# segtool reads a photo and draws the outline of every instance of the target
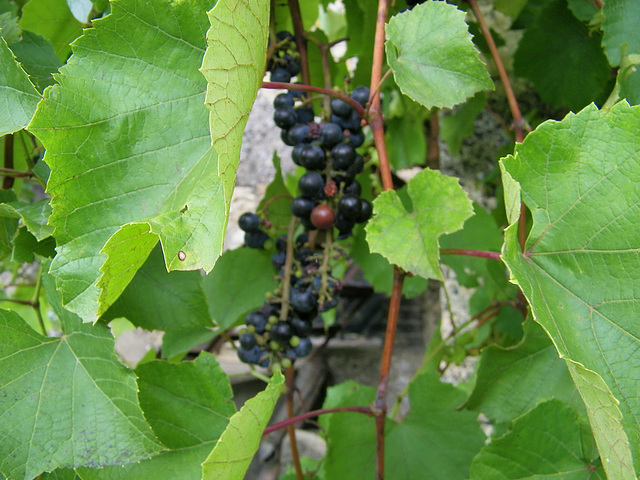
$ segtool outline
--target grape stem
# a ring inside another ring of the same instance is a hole
[[[292,266],[294,255],[293,248],[294,236],[296,225],[296,217],[292,215],[288,228],[286,248],[286,253],[283,277],[282,282],[282,292],[281,296],[280,321],[286,321],[288,317],[289,309],[290,281]]]
[[[294,402],[295,380],[295,371],[292,364],[285,372],[285,379],[287,388],[286,399],[286,407],[288,420],[294,417]],[[303,480],[304,476],[302,470],[297,445],[295,429],[295,423],[288,423],[287,428],[291,449],[292,459],[298,480]]]
[[[374,415],[370,407],[361,407],[355,406],[353,407],[342,407],[326,409],[322,409],[311,411],[289,418],[288,419],[270,426],[264,430],[263,435],[269,434],[286,427],[289,425],[325,414],[344,412],[356,412],[363,413],[369,416]]]
[[[450,249],[440,249],[440,255],[459,255],[470,256],[495,260],[500,261],[502,260],[499,252],[483,251],[478,250],[462,249]]]
[[[364,118],[366,113],[364,108],[359,103],[347,96],[339,93],[332,90],[313,86],[304,84],[277,82],[263,82],[262,88],[273,89],[286,89],[291,90],[313,92],[331,96],[342,100],[350,105],[355,110],[359,117]]]
[[[306,45],[306,38],[299,4],[298,0],[288,0],[288,4],[294,29],[294,37],[300,58],[302,82],[305,84],[310,84],[310,78],[308,64],[308,59]]]

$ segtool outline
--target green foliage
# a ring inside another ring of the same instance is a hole
[[[628,440],[637,470],[640,460],[636,455],[640,450],[638,422],[640,411],[635,380],[632,373],[640,368],[637,356],[640,334],[634,317],[639,307],[633,286],[640,282],[640,267],[634,233],[626,228],[640,219],[637,186],[634,179],[639,166],[637,154],[640,144],[634,131],[640,120],[640,109],[621,102],[608,111],[599,111],[593,105],[576,114],[570,114],[561,122],[546,122],[516,148],[516,155],[504,160],[505,168],[521,186],[523,200],[532,212],[534,221],[524,252],[520,252],[514,225],[507,230],[504,259],[531,304],[534,317],[541,323],[553,340],[561,356],[588,370],[577,368],[572,376],[589,376],[576,383],[589,410],[593,412],[603,406],[589,402],[595,386],[592,377],[601,377],[609,393],[610,409],[620,409],[623,432],[618,429],[604,432],[610,445],[620,449]],[[628,451],[619,462],[626,463]],[[607,149],[600,148],[604,141]]]
[[[349,278],[364,278],[376,292],[393,293],[393,270],[407,271],[402,293],[410,299],[425,291],[428,277],[442,280],[441,264],[452,268],[460,289],[469,289],[468,311],[443,338],[439,325],[426,350],[424,364],[384,418],[379,389],[348,381],[328,389],[324,408],[363,406],[366,412],[337,412],[318,416],[328,445],[325,458],[301,462],[312,478],[374,479],[380,438],[385,444],[385,478],[461,480],[554,477],[566,479],[635,479],[640,471],[639,310],[640,140],[640,54],[639,5],[632,0],[607,0],[601,10],[590,0],[497,1],[481,6],[500,49],[523,114],[536,127],[488,178],[466,171],[464,181],[424,168],[440,119],[440,138],[457,155],[465,138],[484,133],[476,117],[492,113],[508,133],[512,119],[491,80],[495,62],[472,14],[465,2],[426,1],[410,9],[404,1],[391,2],[385,37],[375,42],[377,2],[343,0],[343,10],[328,0],[299,2],[312,85],[345,93],[362,84],[381,91],[382,111],[365,112],[363,124],[376,124],[370,114],[382,115],[384,135],[391,173],[367,126],[364,144],[356,149],[364,168],[335,172],[332,155],[323,176],[336,180],[312,200],[347,216],[350,208],[338,202],[346,187],[362,191],[360,197],[373,202],[373,219],[330,241],[322,230],[310,236],[309,248],[322,254],[289,258],[299,286],[326,271],[337,279],[346,270],[346,287],[334,295],[348,295]],[[277,310],[286,305],[284,273],[274,276],[276,238],[291,225],[292,239],[304,229],[292,223],[291,203],[302,168],[284,178],[278,156],[272,157],[276,173],[256,209],[271,240],[261,249],[240,248],[222,253],[243,132],[278,31],[295,29],[288,3],[253,0],[0,0],[0,260],[3,264],[0,321],[0,479],[112,480],[243,478],[283,389],[284,378],[277,367],[266,388],[236,412],[228,375],[211,353],[194,354],[206,343],[236,338],[257,328],[236,329],[248,313],[270,302]],[[117,359],[114,344],[123,323],[162,332],[161,360],[152,348],[134,371]],[[470,381],[458,387],[441,382],[439,374],[472,356],[480,357]],[[487,193],[501,196],[491,212],[470,201],[461,187],[472,181]],[[316,119],[307,141],[318,142],[319,128],[330,119],[323,93],[312,93]],[[379,173],[405,178],[398,170],[418,166],[418,171],[403,189],[383,191]],[[387,74],[382,85],[371,85],[374,50]],[[584,108],[560,121],[543,121],[561,111]],[[302,53],[287,42],[291,62]],[[342,118],[353,132],[360,120]],[[297,478],[290,466],[281,478]],[[294,358],[272,349],[280,360]],[[472,255],[450,255],[456,248]],[[447,155],[439,160],[450,171]]]

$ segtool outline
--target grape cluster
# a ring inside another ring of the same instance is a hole
[[[313,251],[309,245],[307,233],[301,233],[296,239],[293,245],[293,254],[289,277],[289,295],[287,311],[283,314],[282,287],[274,292],[267,300],[260,309],[250,312],[245,319],[246,327],[240,332],[238,354],[241,361],[266,367],[276,363],[287,369],[295,359],[307,356],[312,348],[310,337],[312,322],[320,312],[333,308],[337,305],[340,282],[327,271],[323,271],[321,267],[322,252]],[[276,251],[272,256],[272,263],[280,281],[284,280],[287,242],[285,238],[281,237],[275,241]]]
[[[270,59],[267,68],[270,73],[270,81],[277,82],[289,83],[293,77],[297,76],[301,71],[301,66],[293,36],[289,31],[281,31],[276,34],[277,43],[278,47]]]
[[[291,91],[277,96],[274,102],[275,111],[273,118],[277,126],[281,128],[281,138],[288,145],[293,146],[292,157],[294,162],[308,171],[300,178],[298,186],[301,194],[292,201],[292,213],[299,218],[307,230],[337,228],[339,239],[349,237],[356,223],[366,222],[372,215],[372,205],[367,200],[360,198],[361,186],[354,178],[364,169],[364,159],[355,149],[364,143],[364,137],[359,116],[350,104],[337,97],[331,100],[331,117],[329,122],[316,123],[312,107],[305,106],[300,95]],[[354,89],[351,98],[365,107],[369,98],[369,87],[361,86]]]

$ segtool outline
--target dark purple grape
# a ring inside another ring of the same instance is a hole
[[[356,131],[361,128],[361,120],[357,113],[353,109],[351,113],[347,119],[333,115],[331,117],[331,122],[340,125],[343,129],[347,129],[350,131]]]
[[[311,322],[302,319],[297,317],[293,317],[290,321],[293,333],[294,334],[299,337],[305,337],[309,336],[312,330],[312,326]]]
[[[278,271],[284,266],[286,259],[286,252],[280,251],[282,252],[277,252],[272,255],[272,264],[275,270]]]
[[[300,179],[298,185],[301,195],[308,198],[321,198],[323,195],[323,189],[325,184],[325,180],[319,173],[315,172],[306,172]]]
[[[277,109],[274,112],[273,117],[274,123],[279,127],[283,129],[288,129],[292,127],[296,122],[296,116],[293,108],[289,107]]]
[[[259,217],[254,213],[250,212],[246,212],[241,215],[238,221],[238,226],[239,224],[240,229],[246,232],[255,232],[259,231],[260,223]]]
[[[347,219],[357,219],[361,212],[362,204],[360,198],[354,195],[345,195],[338,201],[338,212],[342,215]]]
[[[362,189],[360,183],[356,181],[354,181],[348,185],[347,184],[344,188],[344,193],[354,195],[359,197],[362,193]]]
[[[304,149],[301,150],[300,157],[300,165],[309,170],[323,170],[326,166],[326,161],[325,152],[323,148],[318,145],[312,144],[306,144]]]
[[[274,102],[274,108],[277,109],[285,108],[289,107],[294,108],[294,100],[293,96],[289,93],[282,93],[275,97]]]
[[[300,73],[301,69],[301,65],[299,60],[295,59],[291,54],[286,53],[282,58],[283,62],[284,60],[285,67],[290,73],[292,77]]]
[[[271,82],[276,82],[289,83],[291,80],[291,73],[285,68],[280,67],[276,67],[271,73],[270,78]]]
[[[290,294],[290,301],[291,305],[295,311],[303,313],[313,311],[317,306],[318,297],[310,290],[306,289],[301,289],[296,287],[291,289]]]
[[[343,129],[338,124],[332,123],[327,123],[323,125],[320,135],[320,142],[324,148],[330,148],[334,146],[342,141],[344,137],[343,133]]]
[[[282,129],[281,132],[280,137],[283,142],[284,143],[289,146],[295,146],[296,144],[289,139],[289,130]]]
[[[331,151],[333,162],[333,167],[338,170],[346,170],[353,162],[355,160],[356,154],[353,146],[347,143],[343,142],[336,145]]]
[[[338,230],[340,234],[350,234],[356,222],[352,219],[348,219],[339,213],[336,217],[335,226]],[[342,237],[345,238],[347,237]]]
[[[291,206],[291,210],[292,214],[298,217],[303,218],[309,218],[311,212],[316,206],[315,202],[311,199],[300,196],[295,198],[292,202]]]
[[[339,117],[346,119],[348,119],[353,111],[353,108],[346,102],[339,98],[332,98],[330,103],[331,109],[331,113]]]
[[[295,108],[295,112],[297,121],[297,123],[306,124],[313,122],[315,117],[314,111],[312,107],[302,106]]]
[[[251,349],[247,349],[240,347],[237,352],[239,358],[242,362],[252,364],[258,364],[263,358],[263,356],[267,354],[257,345],[254,345]]]
[[[297,165],[303,166],[302,165],[301,161],[302,157],[302,153],[308,144],[304,143],[300,143],[300,144],[295,145],[293,149],[291,154],[293,162]]]
[[[283,30],[276,33],[276,37],[279,42],[282,42],[286,40],[291,42],[294,38],[292,33],[288,31]]]
[[[339,299],[338,295],[334,295],[324,301],[320,307],[320,311],[326,311],[330,310],[338,305]]]
[[[269,240],[269,237],[267,233],[261,230],[253,232],[246,232],[244,237],[246,245],[251,248],[263,248],[267,240]]]
[[[239,338],[239,342],[242,348],[249,350],[253,348],[256,344],[256,339],[253,333],[243,333]]]
[[[287,137],[289,141],[288,145],[293,146],[302,143],[309,142],[309,126],[304,124],[300,124],[298,123],[289,129]]]
[[[356,220],[358,224],[359,223],[363,223],[367,221],[371,218],[373,211],[373,207],[371,203],[365,199],[360,199],[361,203],[361,211]]]
[[[287,242],[286,237],[287,236],[283,235],[276,239],[276,248],[278,252],[285,252],[287,247]]]
[[[311,221],[310,218],[301,217],[300,220],[301,225],[303,226],[305,230],[310,230],[308,231],[316,230],[316,228]]]
[[[296,247],[301,247],[306,243],[309,241],[309,235],[307,232],[303,232],[296,237],[295,242]]]
[[[360,130],[355,132],[351,132],[350,135],[346,136],[345,139],[347,141],[355,148],[361,146],[364,142],[365,137],[363,132]]]
[[[295,355],[298,358],[304,357],[310,354],[312,350],[312,344],[310,338],[304,337],[305,338],[300,338],[300,342],[297,346],[293,348]]]
[[[253,311],[246,315],[245,321],[246,325],[254,326],[256,333],[261,334],[265,332],[265,328],[268,322],[268,315],[260,311]]]
[[[351,98],[357,102],[365,108],[369,100],[370,92],[369,87],[365,86],[357,86],[351,94]]]
[[[347,174],[352,178],[354,178],[357,174],[361,173],[364,167],[364,160],[362,156],[357,154],[353,162],[347,169]]]
[[[292,335],[292,330],[291,325],[287,322],[283,321],[279,321],[273,325],[270,331],[270,335],[273,340],[282,344],[286,344],[290,339]]]

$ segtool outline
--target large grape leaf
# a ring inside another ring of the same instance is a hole
[[[495,439],[480,452],[471,465],[471,480],[508,480],[540,478],[556,478],[564,480],[604,480],[605,476],[601,466],[593,457],[593,440],[583,434],[583,427],[579,417],[573,409],[557,400],[552,400],[541,404],[514,422],[512,429],[503,437]]]
[[[266,389],[247,401],[240,411],[232,416],[228,425],[215,447],[202,465],[202,480],[242,480],[250,463],[252,458],[259,446],[263,431],[271,416],[276,403],[280,395],[284,378],[278,370],[271,379]]]
[[[454,232],[462,227],[464,222],[473,212],[471,203],[455,178],[442,175],[439,171],[425,169],[415,176],[406,185],[409,207],[403,202],[400,195],[394,191],[385,191],[374,200],[374,216],[366,225],[367,239],[371,252],[380,254],[406,271],[428,278],[442,279],[439,263],[439,252],[438,239],[441,234]],[[397,247],[402,243],[402,248]]]
[[[567,359],[571,374],[586,405],[605,469],[612,478],[634,478],[633,469],[640,470],[640,385],[637,373],[640,369],[640,296],[637,287],[640,283],[640,263],[638,235],[635,227],[640,221],[640,140],[637,134],[640,123],[640,107],[631,107],[624,101],[609,109],[600,111],[593,105],[558,122],[545,122],[516,147],[516,154],[503,160],[504,169],[520,184],[522,199],[533,215],[533,225],[523,253],[518,246],[517,223],[506,230],[503,257],[511,272],[513,281],[520,285],[531,306],[534,317],[547,331],[561,356]]]
[[[525,31],[514,57],[514,70],[516,74],[532,81],[543,100],[558,106],[578,110],[592,101],[597,100],[610,89],[610,68],[600,45],[601,36],[574,17],[567,7],[565,0],[555,0],[542,11]]]
[[[140,403],[156,435],[171,449],[152,458],[139,463],[96,470],[85,468],[78,469],[78,473],[83,480],[145,480],[149,479],[200,480],[202,471],[201,465],[222,434],[235,410],[232,400],[233,395],[228,378],[213,356],[202,352],[194,361],[175,364],[159,361],[147,362],[135,369],[139,377]]]
[[[86,325],[76,316],[67,312],[63,314],[64,335],[60,338],[43,337],[31,329],[16,313],[0,310],[0,415],[2,426],[0,430],[0,471],[10,478],[32,479],[42,472],[61,467],[120,465],[147,458],[162,449],[142,415],[137,399],[137,388],[134,374],[121,364],[115,356],[113,338],[105,325]]]
[[[41,96],[30,81],[26,73],[17,61],[4,39],[0,37],[0,71],[0,109],[3,113],[0,117],[0,136],[22,129],[30,122]]]
[[[93,320],[114,302],[160,238],[168,269],[211,269],[221,250],[225,211],[215,199],[222,199],[222,187],[216,173],[216,157],[210,146],[206,109],[203,104],[206,83],[198,71],[204,52],[204,37],[207,26],[206,11],[212,0],[191,0],[159,4],[138,0],[121,0],[111,3],[112,14],[94,23],[73,45],[74,54],[56,78],[59,83],[46,91],[44,99],[29,128],[46,146],[45,159],[52,169],[48,185],[53,212],[49,223],[55,227],[58,253],[51,267],[66,306],[86,320]]]
[[[602,14],[605,16],[602,25],[603,34],[602,43],[605,52],[612,66],[619,66],[624,55],[627,54],[636,54],[640,53],[640,29],[637,28],[640,21],[640,3],[632,0],[607,0],[602,7]]]
[[[205,102],[210,111],[210,124],[212,144],[218,154],[218,172],[224,188],[224,204],[228,213],[238,165],[243,132],[258,90],[262,84],[266,59],[270,3],[262,0],[219,0],[208,14],[211,26],[207,32],[207,49],[203,58],[201,70],[207,81],[207,89]]]
[[[396,15],[388,22],[386,48],[387,60],[394,73],[394,77],[402,92],[427,108],[438,107],[450,107],[463,102],[477,92],[484,89],[493,90],[493,84],[485,67],[479,58],[464,20],[465,14],[454,6],[442,1],[429,1],[415,7],[410,11]]]
[[[203,276],[199,271],[181,271],[167,272],[164,263],[160,247],[156,246],[144,264],[137,272],[133,279],[127,286],[122,294],[102,317],[105,321],[120,317],[125,317],[135,325],[148,330],[175,330],[199,326],[204,327],[214,327],[208,313],[208,305],[202,288]]]
[[[506,422],[522,415],[543,401],[554,399],[561,400],[583,410],[582,401],[573,383],[565,362],[560,358],[551,341],[541,327],[532,321],[527,321],[524,327],[524,339],[519,345],[507,349],[496,346],[492,346],[483,350],[480,359],[474,388],[465,404],[466,408],[481,412],[489,418],[499,422]]]

